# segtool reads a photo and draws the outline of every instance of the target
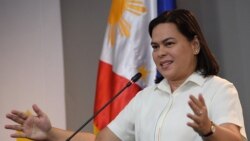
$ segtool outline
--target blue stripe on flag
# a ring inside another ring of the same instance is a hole
[[[171,10],[176,8],[176,4],[175,0],[157,0],[157,9],[158,15],[167,10]]]

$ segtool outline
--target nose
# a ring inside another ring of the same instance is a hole
[[[158,57],[162,57],[167,55],[167,49],[162,45],[161,45],[158,50],[157,53]]]

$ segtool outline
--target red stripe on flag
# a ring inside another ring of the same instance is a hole
[[[112,65],[106,63],[100,60],[99,64],[97,84],[96,91],[95,103],[94,112],[98,111],[105,104],[118,92],[127,84],[129,80],[123,77],[118,75],[112,71]],[[127,89],[108,106],[94,119],[94,123],[96,127],[100,130],[107,126],[108,123],[114,119],[117,115],[125,106],[135,95],[141,89],[138,85],[134,84],[135,85],[132,85]]]

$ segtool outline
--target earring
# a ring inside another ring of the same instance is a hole
[[[196,50],[196,54],[200,53],[199,52],[199,50]]]
[[[197,48],[194,53],[195,55],[199,54],[199,50]]]

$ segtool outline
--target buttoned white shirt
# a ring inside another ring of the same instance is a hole
[[[240,131],[242,136],[246,138],[242,109],[237,91],[233,84],[217,76],[204,77],[198,73],[193,73],[185,82],[172,93],[168,83],[165,79],[158,84],[146,88],[139,92],[120,113],[107,127],[123,141],[185,141],[202,141],[202,139],[191,127],[187,126],[187,122],[192,121],[187,116],[188,113],[193,113],[188,104],[190,94],[198,97],[198,94],[202,94],[205,100],[206,106],[207,106],[209,119],[218,125],[224,123],[232,123],[241,127]]]

